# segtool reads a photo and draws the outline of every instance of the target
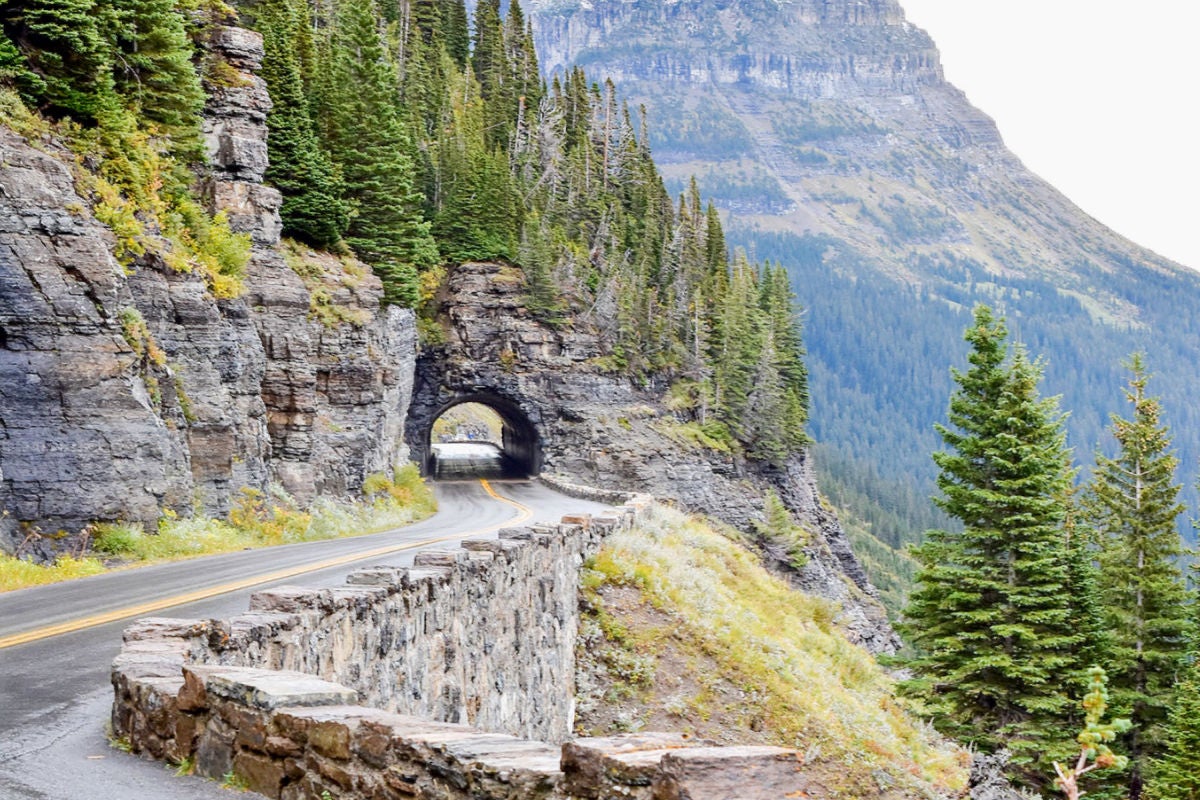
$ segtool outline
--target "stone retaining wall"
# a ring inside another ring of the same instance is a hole
[[[602,503],[621,504],[625,503],[636,497],[637,493],[619,490],[594,487],[572,482],[560,475],[543,473],[538,476],[538,480],[552,489],[569,497]]]
[[[252,595],[249,613],[229,620],[146,619],[125,630],[125,645],[113,664],[113,730],[135,752],[193,766],[197,773],[217,780],[234,773],[252,789],[272,798],[442,798],[446,800],[632,798],[650,800],[783,798],[808,787],[795,752],[774,748],[713,748],[674,733],[564,742],[571,736],[574,696],[574,646],[578,624],[578,567],[608,533],[633,526],[649,499],[642,495],[607,513],[564,517],[559,525],[502,530],[498,540],[470,540],[457,550],[420,552],[412,568],[378,567],[358,570],[338,589],[277,588]]]

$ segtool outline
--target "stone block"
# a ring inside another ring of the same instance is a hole
[[[184,655],[176,653],[142,652],[133,650],[128,652],[123,651],[114,658],[111,668],[114,683],[126,682],[156,678],[167,678],[177,676],[185,662]]]
[[[618,796],[630,794],[630,787],[646,787],[643,797],[647,794],[664,756],[672,751],[695,746],[697,742],[684,734],[668,732],[646,732],[617,736],[580,739],[564,744],[561,751],[561,768],[564,774],[564,788],[568,793],[590,800],[607,797],[615,791]],[[619,792],[613,786],[624,787]]]
[[[529,541],[533,539],[533,532],[531,528],[523,527],[521,528],[504,528],[498,531],[498,538],[503,539],[523,541]]]
[[[285,767],[283,761],[263,754],[241,751],[234,756],[232,768],[234,773],[245,782],[247,789],[273,799],[279,798],[285,775]]]
[[[305,587],[283,586],[252,593],[249,602],[249,610],[267,612],[299,612],[319,610],[330,603],[328,591]]]
[[[339,587],[328,590],[334,608],[364,608],[376,602],[381,602],[386,599],[389,593],[386,588],[374,586],[355,586],[351,587]]]
[[[739,747],[711,747],[677,750],[664,755],[652,785],[654,800],[789,800],[822,789],[809,779],[804,772],[802,758],[798,752],[770,746],[743,746]]]
[[[466,563],[469,555],[468,551],[462,548],[444,550],[424,550],[416,554],[414,558],[414,565],[420,567],[456,567]]]
[[[195,771],[198,775],[214,779],[220,779],[232,770],[234,732],[217,718],[209,718],[198,738],[195,759]]]
[[[391,589],[398,589],[402,587],[406,569],[398,567],[378,566],[360,569],[353,572],[346,578],[346,584],[356,586],[373,586]]]
[[[354,776],[345,763],[322,758],[309,758],[309,767],[315,766],[319,775],[334,783],[342,790],[348,790],[353,786]]]
[[[453,573],[451,569],[442,567],[415,567],[406,571],[404,578],[405,590],[428,591],[431,598],[434,586],[443,585],[449,582]]]
[[[205,683],[207,676],[223,668],[206,665],[187,665],[182,668],[183,678],[183,684],[178,691],[177,702],[181,711],[192,712],[208,709],[208,701]]]
[[[276,757],[281,757],[296,758],[302,755],[303,749],[299,744],[286,736],[268,735],[265,740],[265,751],[269,754]]]
[[[352,730],[350,722],[335,720],[324,720],[313,724],[308,730],[307,746],[315,752],[326,757],[341,760],[349,760],[351,753]]]
[[[588,514],[569,514],[562,517],[560,522],[565,525],[575,525],[585,530],[590,528],[592,519],[592,515]]]
[[[173,761],[181,762],[185,759],[192,757],[200,734],[207,722],[207,716],[181,713],[175,718],[174,743],[174,751],[170,754]]]
[[[210,622],[203,620],[182,619],[157,617],[140,619],[125,628],[122,635],[123,642],[130,643],[149,640],[203,638],[207,633]]]
[[[210,698],[214,696],[255,709],[272,710],[285,706],[321,706],[350,704],[357,700],[357,692],[340,685],[298,672],[265,670],[249,668],[230,667],[215,671],[205,676],[205,689]]]

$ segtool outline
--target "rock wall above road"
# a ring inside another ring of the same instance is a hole
[[[342,319],[321,321],[313,313],[313,292],[279,250],[279,193],[261,183],[266,164],[266,114],[271,102],[256,72],[262,58],[261,37],[243,29],[217,27],[212,34],[210,49],[238,74],[224,86],[210,86],[204,128],[212,167],[201,183],[212,208],[226,212],[234,229],[249,234],[254,246],[242,298],[215,300],[200,275],[176,272],[150,253],[126,269],[113,258],[113,236],[90,212],[89,199],[77,193],[67,154],[52,141],[29,142],[0,126],[0,329],[0,548],[43,556],[74,543],[72,537],[51,536],[61,530],[72,534],[94,521],[125,520],[152,525],[164,512],[225,514],[242,488],[277,483],[301,500],[356,491],[366,475],[406,461],[402,435],[415,356],[415,327],[411,312],[381,307],[382,287],[368,269],[312,256],[308,279],[329,284],[322,297],[343,309]],[[147,356],[148,342],[163,352],[163,360]]]

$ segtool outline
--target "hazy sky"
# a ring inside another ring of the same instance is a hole
[[[1169,258],[1200,270],[1200,46],[1200,3],[1190,0],[963,0],[900,0],[910,21],[927,30],[939,46],[947,79],[965,92],[972,103],[995,119],[1008,146],[1033,170],[1056,186],[1081,208],[1125,236]]]

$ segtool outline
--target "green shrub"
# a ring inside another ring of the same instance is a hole
[[[94,526],[94,537],[92,543],[92,549],[97,552],[112,555],[128,555],[136,552],[140,541],[144,536],[144,532],[136,526],[124,523],[99,523]]]

